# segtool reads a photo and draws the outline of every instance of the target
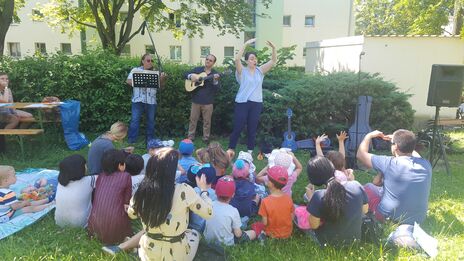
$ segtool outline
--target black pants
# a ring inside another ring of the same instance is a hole
[[[256,102],[248,101],[245,103],[235,103],[234,112],[233,127],[233,131],[230,136],[229,143],[229,148],[234,149],[236,146],[241,133],[246,124],[247,127],[247,150],[254,150],[255,144],[257,129],[261,112],[262,112],[263,106],[262,102]]]

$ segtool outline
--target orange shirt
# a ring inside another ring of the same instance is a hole
[[[258,214],[263,217],[267,217],[267,224],[264,230],[268,236],[275,238],[287,238],[291,235],[293,227],[292,216],[294,209],[293,201],[289,195],[284,194],[281,196],[275,196],[271,195],[263,199],[259,209]]]

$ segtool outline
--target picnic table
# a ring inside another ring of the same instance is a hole
[[[0,108],[19,109],[33,109],[37,110],[38,114],[38,120],[32,119],[28,119],[20,122],[37,122],[41,128],[37,129],[0,129],[0,135],[12,135],[17,136],[20,147],[22,157],[24,158],[24,143],[23,138],[24,136],[33,135],[44,133],[44,124],[45,120],[44,118],[43,111],[47,109],[52,109],[57,107],[63,103],[58,102],[48,103],[37,102],[39,103],[25,102],[17,102],[13,103],[0,103]],[[59,121],[59,119],[54,119],[55,121]]]

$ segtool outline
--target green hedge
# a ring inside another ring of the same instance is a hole
[[[358,88],[358,76],[354,73],[334,73],[326,75],[307,75],[298,70],[290,70],[279,67],[273,69],[265,78],[263,85],[264,91],[264,108],[258,133],[262,137],[273,137],[277,143],[287,127],[286,107],[293,108],[294,114],[292,128],[296,131],[299,139],[325,132],[330,134],[338,130],[348,128],[353,120],[357,93],[373,96],[370,124],[372,128],[390,131],[399,128],[411,128],[414,112],[407,100],[409,96],[399,92],[393,84],[382,80],[378,75],[361,74],[361,85]],[[16,101],[39,101],[46,96],[58,96],[61,100],[72,99],[81,100],[81,131],[99,132],[105,130],[116,120],[129,121],[131,89],[124,82],[131,68],[138,66],[139,58],[130,58],[118,57],[103,51],[96,51],[83,55],[68,56],[60,54],[43,57],[27,57],[22,60],[12,60],[4,57],[0,64],[0,69],[9,73],[11,85]],[[169,75],[166,87],[158,93],[158,108],[156,120],[156,134],[163,137],[186,136],[190,107],[190,96],[184,89],[183,75],[192,66],[169,63],[164,63],[164,70]],[[222,78],[222,89],[216,98],[212,130],[215,135],[227,136],[231,132],[234,100],[238,87],[233,74]]]

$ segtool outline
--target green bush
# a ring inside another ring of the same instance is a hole
[[[258,133],[262,137],[272,136],[277,141],[281,140],[282,134],[287,128],[286,108],[291,107],[294,112],[292,128],[297,132],[297,137],[301,139],[324,132],[331,134],[341,129],[347,129],[353,123],[357,93],[373,97],[370,122],[371,128],[389,131],[399,128],[410,128],[413,120],[413,110],[407,100],[409,96],[399,92],[393,84],[385,81],[377,75],[361,74],[361,83],[358,91],[358,76],[354,73],[334,73],[326,75],[307,75],[298,70],[291,70],[281,67],[276,67],[267,74],[263,83],[264,95],[264,108]],[[16,101],[39,101],[46,96],[58,96],[61,100],[74,99],[81,101],[81,130],[95,132],[104,131],[114,122],[118,120],[129,122],[131,89],[124,83],[130,70],[139,64],[139,58],[130,58],[118,57],[103,51],[94,51],[83,55],[67,56],[62,54],[28,57],[22,60],[12,60],[4,57],[0,62],[0,70],[8,72]],[[169,75],[166,87],[159,91],[157,96],[158,106],[156,120],[156,134],[163,137],[186,136],[190,107],[190,96],[184,89],[184,73],[193,66],[170,63],[164,63],[164,71]],[[232,72],[221,80],[222,87],[216,98],[212,130],[214,135],[227,136],[231,131],[235,95],[239,87]]]

